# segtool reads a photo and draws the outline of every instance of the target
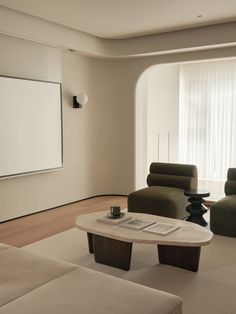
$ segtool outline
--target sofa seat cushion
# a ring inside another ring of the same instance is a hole
[[[46,258],[41,257],[23,250],[9,246],[1,245],[0,248],[0,306],[5,304],[42,285],[54,279],[75,269],[77,267],[72,264],[58,261],[54,261]]]
[[[72,314],[112,314],[128,314],[132,313],[145,314],[182,314],[182,301],[179,297],[160,291],[107,275],[82,267],[78,267],[77,269],[38,288],[16,300],[4,306],[0,310],[0,314],[50,314],[54,313],[59,314],[63,314],[67,313]]]
[[[139,190],[129,194],[128,199],[128,211],[133,212],[140,212],[173,218],[182,219],[188,216],[188,214],[186,211],[186,206],[189,204],[186,197],[184,195],[184,190],[177,188],[161,186],[151,186],[146,188]]]

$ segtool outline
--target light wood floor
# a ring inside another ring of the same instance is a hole
[[[123,196],[100,196],[81,201],[53,209],[9,221],[0,224],[0,242],[6,244],[12,245],[17,247],[21,247],[28,244],[38,241],[42,239],[71,228],[75,226],[75,220],[78,215],[91,212],[107,210],[108,211],[111,205],[118,205],[122,208],[127,208],[127,197]]]

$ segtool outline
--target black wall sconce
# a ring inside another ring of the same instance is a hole
[[[82,108],[82,106],[86,104],[88,101],[88,96],[85,94],[80,94],[77,96],[73,96],[73,108]]]

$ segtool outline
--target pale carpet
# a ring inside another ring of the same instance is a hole
[[[111,267],[95,263],[92,254],[89,254],[87,246],[87,238],[86,233],[74,228],[32,244],[26,246],[25,248],[30,251],[50,258],[63,260],[87,267],[102,272],[147,286],[157,289],[163,290],[180,296],[184,302],[184,314],[236,314],[236,238],[225,237],[221,236],[214,236],[212,243],[207,246],[202,248],[199,271],[197,273],[165,265],[158,264],[157,250],[155,245],[134,244],[133,248],[131,269],[127,272]]]

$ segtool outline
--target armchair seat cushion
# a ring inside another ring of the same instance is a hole
[[[186,211],[186,207],[188,204],[187,198],[184,195],[184,190],[182,189],[172,187],[160,186],[151,186],[146,188],[139,190],[129,194],[128,199],[128,210],[131,212],[137,212],[151,214],[173,218],[182,219],[188,216],[188,214]]]
[[[236,237],[236,195],[228,195],[217,202],[211,207],[210,212],[210,227],[213,233],[228,236]]]

